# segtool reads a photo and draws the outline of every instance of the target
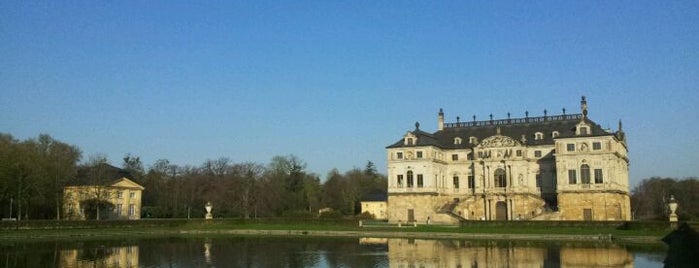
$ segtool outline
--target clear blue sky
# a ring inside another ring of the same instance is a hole
[[[444,108],[448,122],[456,117],[485,119],[492,112],[496,118],[523,116],[525,109],[533,116],[542,115],[544,109],[557,114],[565,106],[570,113],[578,112],[580,95],[588,96],[590,117],[604,127],[615,128],[621,118],[629,140],[632,184],[651,176],[687,177],[699,175],[699,1],[458,1],[451,3],[444,1],[242,1],[192,1],[188,3],[173,1],[0,1],[0,130],[23,140],[44,133],[82,148],[85,157],[104,153],[116,166],[127,153],[141,157],[147,167],[161,157],[177,164],[199,165],[209,158],[228,157],[236,162],[251,161],[266,163],[275,155],[294,154],[307,162],[309,170],[323,177],[332,167],[344,171],[372,161],[385,173],[385,146],[395,142],[419,120],[423,130],[435,131],[438,108]]]

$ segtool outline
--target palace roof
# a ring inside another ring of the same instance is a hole
[[[415,131],[410,131],[417,139],[414,144],[406,145],[402,139],[386,148],[432,146],[447,149],[473,148],[485,139],[498,134],[509,137],[527,146],[546,145],[554,145],[554,139],[562,138],[581,137],[576,135],[576,126],[582,122],[590,127],[590,134],[581,136],[601,136],[614,135],[581,114],[564,115],[518,118],[450,123],[444,123],[444,129],[431,133],[420,130],[417,123]],[[541,133],[541,138],[536,140],[535,133]],[[461,143],[454,142],[456,138],[461,138]],[[475,143],[470,142],[471,137],[476,139]],[[553,132],[557,132],[557,137],[553,136]]]

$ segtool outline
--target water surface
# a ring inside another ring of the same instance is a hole
[[[662,248],[633,248],[607,243],[598,243],[503,241],[440,240],[420,239],[279,237],[247,237],[183,238],[168,238],[125,240],[28,242],[3,243],[0,247],[2,253],[0,266],[5,267],[407,267],[661,267],[665,253]]]

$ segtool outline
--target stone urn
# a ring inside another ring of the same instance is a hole
[[[678,221],[678,217],[676,213],[676,208],[677,210],[678,205],[674,197],[671,194],[670,199],[668,202],[668,206],[670,210],[669,220],[671,223],[675,223]]]
[[[213,207],[211,203],[209,202],[208,201],[205,205],[206,212],[205,219],[213,219],[213,215],[211,213],[212,207]]]

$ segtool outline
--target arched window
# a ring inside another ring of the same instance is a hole
[[[497,169],[495,172],[494,177],[495,175],[495,187],[507,187],[506,174],[504,169]]]
[[[551,133],[551,137],[553,138],[557,138],[559,136],[559,132],[558,131],[554,131]]]
[[[407,187],[413,187],[414,182],[413,179],[413,172],[411,171],[407,171]]]
[[[581,183],[584,184],[590,184],[590,169],[589,165],[585,164],[581,165]]]

